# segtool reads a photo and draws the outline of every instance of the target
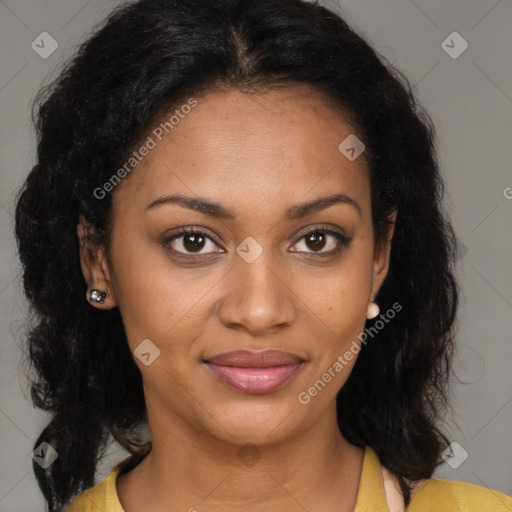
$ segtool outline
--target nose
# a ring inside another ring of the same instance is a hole
[[[281,266],[271,262],[270,251],[264,251],[255,261],[248,263],[239,256],[235,256],[234,267],[224,281],[225,288],[222,297],[217,304],[217,313],[221,321],[226,327],[245,331],[255,336],[262,336],[270,334],[279,329],[288,326],[293,322],[296,312],[294,300],[295,295],[287,278]]]

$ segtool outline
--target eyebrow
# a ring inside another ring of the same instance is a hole
[[[163,204],[177,204],[181,206],[216,218],[227,219],[235,219],[236,216],[234,211],[218,203],[199,197],[190,197],[179,194],[175,194],[159,198],[149,204],[146,208],[147,211]],[[343,193],[339,193],[318,198],[309,202],[290,207],[285,213],[285,219],[290,220],[294,220],[308,215],[308,214],[322,210],[334,204],[346,204],[355,208],[360,218],[362,217],[360,205],[352,198]]]

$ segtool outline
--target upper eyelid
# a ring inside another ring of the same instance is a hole
[[[218,245],[221,244],[214,238],[216,237],[211,235],[204,230],[207,228],[197,228],[193,226],[185,226],[187,227],[180,228],[175,232],[169,235],[164,237],[163,243],[168,243],[174,239],[178,239],[190,233],[195,234],[199,234],[203,235],[213,242]]]

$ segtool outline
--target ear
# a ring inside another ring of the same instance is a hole
[[[86,299],[90,304],[99,309],[112,309],[117,304],[112,284],[110,268],[105,253],[105,248],[97,243],[94,236],[94,230],[84,217],[80,215],[80,220],[77,226],[77,236],[79,241],[81,270],[87,285]],[[108,292],[102,304],[91,300],[90,293],[94,289]]]
[[[391,223],[388,229],[386,240],[377,250],[374,260],[372,284],[371,299],[373,302],[388,273],[391,248],[391,242],[393,237],[397,213],[396,209],[389,218]]]

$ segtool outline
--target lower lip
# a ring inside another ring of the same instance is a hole
[[[261,368],[251,368],[227,366],[206,362],[206,365],[225,383],[232,388],[245,393],[252,394],[273,392],[286,384],[301,367],[303,363],[289,365]]]

